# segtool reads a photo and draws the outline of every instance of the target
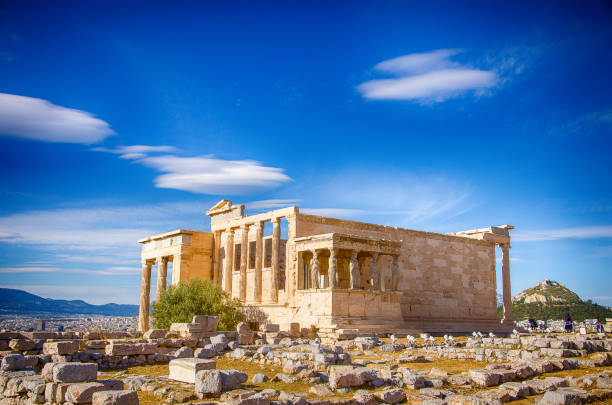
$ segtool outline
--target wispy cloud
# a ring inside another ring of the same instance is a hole
[[[523,231],[519,231],[512,234],[512,240],[517,242],[534,241],[541,241],[565,239],[585,239],[608,238],[612,238],[612,226],[606,225],[602,226],[592,226],[569,228],[546,230]]]
[[[58,254],[64,254],[61,259],[65,260],[66,251],[82,251],[107,253],[112,251],[122,259],[128,255],[124,252],[138,252],[137,240],[148,235],[167,231],[185,225],[185,217],[196,218],[209,206],[205,204],[185,203],[170,203],[147,206],[126,206],[99,208],[71,208],[55,210],[29,211],[0,217],[0,242],[16,244],[37,245],[44,248],[57,249]]]
[[[155,185],[159,188],[168,188],[204,194],[219,195],[226,195],[247,194],[269,190],[291,181],[291,178],[284,173],[284,169],[264,166],[260,162],[249,160],[224,160],[209,156],[185,157],[170,155],[154,156],[139,159],[138,162],[164,173],[155,179]]]
[[[202,194],[219,195],[232,195],[249,194],[269,190],[277,187],[292,180],[282,168],[269,167],[253,160],[226,160],[217,158],[211,155],[188,157],[175,155],[181,150],[172,146],[131,145],[119,147],[113,149],[98,147],[91,150],[119,154],[121,159],[128,159],[163,173],[155,178],[155,186],[159,188],[168,188]],[[155,153],[173,153],[161,155],[151,155]]]
[[[42,141],[89,144],[100,142],[107,137],[114,134],[108,123],[95,117],[90,113],[84,111],[58,106],[46,100],[4,93],[0,93],[0,134]]]
[[[297,205],[302,201],[299,199],[270,199],[268,200],[253,201],[245,204],[247,210],[257,211],[268,210],[273,210],[293,206]]]
[[[300,205],[300,212],[316,215],[336,217],[403,227],[428,227],[431,231],[431,226],[447,226],[448,220],[472,209],[476,205],[470,197],[471,186],[464,182],[452,180],[442,175],[424,174],[418,175],[410,173],[371,168],[366,171],[345,170],[332,175],[328,175],[323,179],[313,179],[307,184],[301,184],[295,194],[316,197],[312,199],[306,199]],[[444,228],[447,233],[453,230]]]
[[[141,272],[139,266],[114,266],[103,269],[77,269],[57,267],[8,267],[0,268],[0,274],[15,274],[38,273],[76,274],[104,275],[119,276],[123,275],[126,276],[132,276]]]
[[[601,130],[612,131],[612,108],[604,110],[590,112],[582,115],[576,119],[568,121],[552,127],[548,132],[552,135],[577,135],[589,134]]]
[[[458,96],[470,91],[487,89],[495,86],[498,81],[498,74],[492,70],[482,70],[460,65],[452,61],[450,57],[460,52],[459,50],[447,49],[442,49],[427,53],[409,54],[381,62],[375,66],[375,70],[395,74],[401,76],[396,78],[371,80],[360,84],[358,88],[364,98],[383,100],[415,100],[428,103],[444,101],[449,98]]]
[[[179,149],[173,146],[163,145],[159,146],[143,145],[132,145],[128,146],[121,146],[114,148],[98,147],[90,149],[94,151],[106,152],[115,154],[119,154],[121,159],[135,159],[142,158],[146,157],[148,153],[175,153],[179,152]]]

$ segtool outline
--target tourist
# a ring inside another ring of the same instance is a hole
[[[535,319],[531,316],[529,318],[529,324],[530,328],[534,329],[534,330],[538,328],[538,325]]]
[[[564,318],[565,322],[565,331],[569,333],[571,333],[573,330],[573,322],[572,317],[571,317],[568,312]]]
[[[597,318],[595,324],[596,328],[596,332],[599,333],[604,333],[604,328],[599,318]]]

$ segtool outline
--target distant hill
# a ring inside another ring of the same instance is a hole
[[[60,314],[84,314],[114,316],[134,316],[138,315],[139,307],[136,305],[127,305],[110,303],[102,305],[93,305],[81,300],[62,300],[46,299],[22,290],[0,288],[0,313],[23,314],[39,313]]]
[[[513,297],[513,319],[517,321],[533,316],[535,319],[544,320],[552,319],[554,320],[563,319],[564,315],[568,313],[572,316],[573,320],[578,322],[588,319],[599,318],[605,322],[605,318],[612,318],[612,310],[604,306],[601,306],[588,300],[586,301],[581,300],[577,294],[558,282],[546,279],[535,286],[527,289],[518,294]],[[501,318],[502,309],[498,306],[498,314]]]
[[[513,297],[513,303],[522,303],[526,304],[535,303],[562,304],[572,304],[582,302],[578,295],[558,282],[546,279],[535,286],[525,290]]]

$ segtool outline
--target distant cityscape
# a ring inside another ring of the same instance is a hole
[[[68,331],[90,331],[101,330],[124,331],[136,330],[138,325],[138,317],[82,315],[77,314],[68,316],[62,315],[53,316],[47,313],[26,315],[18,314],[12,314],[0,315],[0,330],[5,331],[20,331],[24,332],[39,331],[57,332]]]

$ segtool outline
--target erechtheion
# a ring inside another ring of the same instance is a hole
[[[243,205],[233,205],[231,201],[222,200],[207,212],[211,219],[211,232],[179,230],[138,240],[142,245],[142,276],[139,327],[146,330],[149,322],[150,284],[152,265],[158,263],[157,296],[166,288],[168,262],[172,261],[172,284],[195,278],[209,280],[220,285],[230,295],[265,312],[272,323],[298,323],[303,328],[317,327],[321,334],[343,333],[350,330],[355,333],[418,331],[435,332],[507,331],[512,329],[509,255],[511,226],[507,225],[447,234],[432,233],[304,214],[296,206],[245,217]],[[499,323],[496,310],[496,245],[501,248],[502,256],[504,319]],[[271,222],[271,236],[264,236],[265,222]],[[281,219],[287,230],[281,231]]]

